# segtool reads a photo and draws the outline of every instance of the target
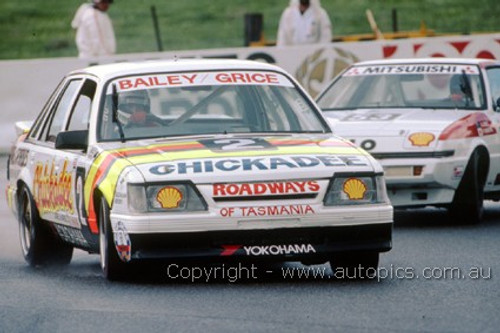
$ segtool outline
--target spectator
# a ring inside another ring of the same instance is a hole
[[[331,42],[332,38],[331,26],[331,22],[329,17],[325,10],[321,7],[319,0],[291,0],[289,5],[284,11],[280,19],[277,40],[277,46],[281,46],[318,43],[326,43]]]
[[[116,51],[116,42],[112,23],[107,13],[109,7],[113,0],[92,0],[92,3],[82,4],[78,9],[71,24],[74,29],[77,29],[76,36],[76,43],[79,53],[79,58],[89,58],[114,54]]]

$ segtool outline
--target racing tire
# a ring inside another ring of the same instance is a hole
[[[22,252],[24,258],[29,265],[33,267],[41,265],[65,265],[69,264],[72,258],[73,248],[74,247],[64,242],[51,231],[49,225],[45,221],[40,218],[35,202],[29,190],[25,185],[20,188],[19,205],[19,234]]]
[[[459,222],[461,224],[477,224],[481,222],[484,214],[484,208],[483,204],[484,198],[484,193],[485,177],[481,174],[480,155],[478,151],[474,151],[468,163],[463,177],[456,191],[452,202],[448,210],[452,220]]]
[[[334,255],[330,261],[330,265],[335,277],[342,279],[351,279],[355,280],[376,278],[379,261],[379,253],[373,251],[361,252],[350,252]]]
[[[122,262],[117,253],[117,251],[114,245],[114,238],[110,218],[110,209],[106,200],[102,196],[100,203],[98,216],[99,226],[99,237],[100,259],[100,265],[105,278],[111,281],[116,281],[124,279],[126,272],[126,264]]]

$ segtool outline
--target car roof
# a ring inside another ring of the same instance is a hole
[[[426,64],[430,63],[439,64],[448,64],[452,63],[456,64],[475,65],[481,65],[500,64],[500,62],[493,60],[489,59],[473,58],[454,58],[432,57],[428,57],[426,58],[409,58],[393,59],[373,60],[357,62],[354,66],[375,65],[416,64]]]
[[[171,59],[169,60],[154,60],[148,61],[126,62],[98,65],[88,67],[72,71],[69,75],[84,74],[88,74],[93,75],[105,80],[112,78],[121,76],[147,74],[151,73],[172,72],[195,71],[220,70],[270,70],[285,73],[280,67],[266,63],[256,61],[228,59]]]

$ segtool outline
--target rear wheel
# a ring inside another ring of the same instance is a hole
[[[463,177],[455,193],[452,203],[449,208],[449,211],[451,218],[463,224],[476,224],[481,222],[483,216],[484,210],[483,204],[485,179],[484,172],[481,173],[480,154],[477,150],[472,155],[468,163]]]
[[[106,200],[102,197],[100,201],[98,220],[99,218],[99,234],[100,256],[100,264],[104,277],[109,280],[120,280],[124,278],[126,272],[125,269],[125,263],[120,260],[114,245],[114,238],[110,220],[110,210]]]
[[[337,278],[344,279],[359,279],[372,278],[376,276],[379,262],[379,253],[371,251],[364,252],[350,252],[334,255],[330,263],[332,270]]]
[[[29,190],[25,185],[20,188],[19,207],[19,228],[20,242],[23,255],[25,259],[30,266],[45,265],[43,264],[54,265],[66,265],[71,261],[73,250],[72,246],[64,242],[52,233],[47,223],[40,218],[33,198]]]

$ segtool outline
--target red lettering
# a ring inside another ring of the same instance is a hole
[[[252,191],[250,185],[248,184],[242,184],[239,191],[239,195],[242,195],[246,193],[248,195],[252,195]]]
[[[267,82],[270,83],[277,83],[275,84],[279,83],[279,81],[278,77],[274,74],[266,74]]]
[[[134,88],[138,88],[136,87],[141,86],[149,87],[148,83],[143,79],[141,78],[137,78],[134,85]]]
[[[120,90],[124,90],[132,88],[132,84],[130,80],[121,80],[117,83],[119,84]]]
[[[315,181],[310,181],[306,184],[308,184],[309,190],[314,192],[318,192],[320,188],[319,184]]]
[[[242,83],[247,83],[247,80],[246,82],[244,74],[240,73],[232,73],[232,82],[234,83],[238,83],[239,80]]]
[[[164,86],[168,85],[164,82],[160,82],[159,78],[158,77],[154,77],[152,78],[154,83],[151,84],[153,85],[160,86]]]
[[[285,193],[296,192],[295,189],[295,188],[292,183],[285,183]]]
[[[225,185],[223,184],[214,184],[213,187],[213,195],[216,196],[222,195],[222,196],[226,195],[225,189]]]
[[[231,79],[228,74],[224,73],[220,73],[215,76],[215,78],[216,80],[223,83],[228,83],[232,82]]]
[[[268,187],[264,184],[254,184],[254,194],[264,194],[266,192],[267,188]]]
[[[197,74],[192,74],[191,76],[187,75],[182,75],[181,77],[187,80],[189,83],[194,84],[194,81],[197,76]]]
[[[238,186],[234,184],[230,184],[226,186],[226,190],[229,195],[234,195],[238,194]]]
[[[252,80],[255,82],[260,83],[264,83],[266,82],[266,78],[263,74],[257,73],[256,73],[252,75]]]
[[[170,85],[178,85],[182,83],[178,75],[169,75],[168,77],[167,75],[167,80]]]
[[[272,194],[281,193],[283,193],[284,189],[284,184],[282,183],[270,183],[269,185],[268,183],[269,190],[270,190]]]

